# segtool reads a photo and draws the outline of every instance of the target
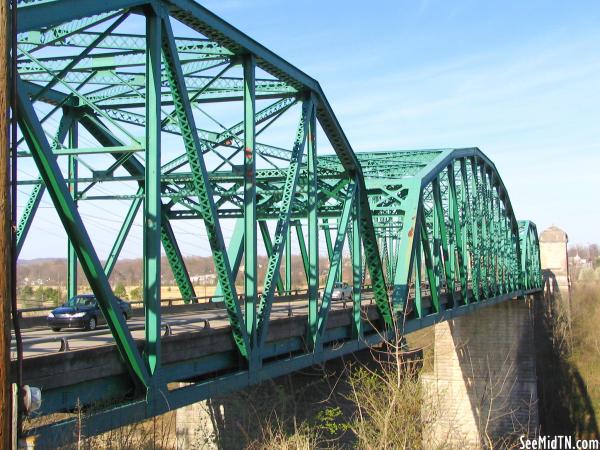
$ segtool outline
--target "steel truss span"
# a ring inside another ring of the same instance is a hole
[[[505,187],[493,163],[478,148],[355,153],[317,82],[192,0],[160,0],[53,1],[19,0],[17,97],[18,101],[20,190],[24,194],[18,231],[18,251],[22,250],[42,200],[51,201],[68,238],[69,296],[77,291],[77,263],[98,299],[126,371],[121,376],[99,376],[92,382],[45,390],[41,415],[73,410],[79,400],[85,405],[112,404],[89,415],[86,433],[93,434],[254,383],[354,351],[494,302],[521,297],[542,287],[537,232],[533,222],[517,222]],[[161,251],[165,254],[182,298],[193,303],[196,293],[183,257],[191,244],[199,244],[212,256],[235,353],[173,362],[161,352],[169,338],[161,336]],[[139,244],[143,260],[144,340],[135,341],[117,306],[109,278],[135,226],[143,231]],[[272,304],[277,295],[293,290],[291,252],[301,254],[307,290],[305,324],[302,337],[280,340],[270,332]],[[98,203],[121,218],[110,249],[95,245],[94,226],[83,209]],[[342,279],[354,287],[348,307],[349,325],[335,328],[328,325],[335,283]],[[67,419],[31,430],[42,438],[57,434],[69,435],[75,421]],[[365,318],[365,284],[372,291],[374,318]],[[257,256],[262,250],[268,257],[267,267],[259,267]],[[193,237],[182,244],[181,223]],[[169,389],[180,380],[191,383],[185,388]],[[328,264],[320,268],[320,258],[327,256]]]

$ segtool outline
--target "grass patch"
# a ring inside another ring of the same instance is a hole
[[[596,418],[600,416],[600,335],[598,331],[600,324],[600,283],[598,284],[575,284],[573,289],[572,304],[572,350],[568,359],[579,372],[585,384],[591,405]]]

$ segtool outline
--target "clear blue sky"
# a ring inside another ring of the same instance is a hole
[[[478,146],[496,163],[510,194],[518,218],[534,220],[541,231],[553,223],[567,230],[571,243],[600,242],[600,210],[597,197],[600,171],[600,1],[443,1],[413,0],[366,2],[349,1],[208,0],[201,3],[320,82],[355,151]],[[66,257],[65,235],[46,195],[20,258]],[[115,208],[108,203],[93,206],[84,201],[80,208],[101,258],[107,255],[125,212],[126,205]],[[177,223],[178,238],[185,254],[208,254],[208,244],[198,239],[197,226]],[[123,251],[123,258],[141,255],[141,226],[138,221]],[[20,175],[35,176],[26,164],[20,168]],[[19,207],[24,205],[27,195],[20,194]],[[224,235],[232,232],[224,225]]]
[[[509,190],[517,216],[535,221],[541,230],[555,223],[567,231],[572,243],[600,242],[600,209],[597,198],[600,180],[600,1],[443,1],[415,0],[364,2],[352,1],[210,0],[202,2],[205,6],[309,74],[320,82],[355,150],[478,146],[494,160]]]

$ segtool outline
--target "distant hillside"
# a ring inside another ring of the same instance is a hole
[[[66,258],[42,258],[29,260],[18,261],[17,278],[19,286],[33,285],[66,286],[67,262]],[[140,285],[142,278],[142,263],[141,259],[126,259],[118,261],[111,275],[111,284],[123,283],[128,286]],[[215,273],[212,257],[186,257],[184,260],[191,277],[195,277]],[[300,256],[294,255],[292,259],[292,283],[296,286],[305,285],[306,281],[302,260]],[[162,285],[174,285],[175,281],[166,257],[161,258]],[[259,276],[262,280],[267,264],[267,256],[258,256]],[[327,259],[321,258],[320,265],[321,279],[325,275],[328,265]],[[85,278],[80,267],[77,274],[81,284],[85,284]],[[239,277],[244,271],[240,270],[237,282],[241,281]],[[349,267],[344,270],[350,276]]]

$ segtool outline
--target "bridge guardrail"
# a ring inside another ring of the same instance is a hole
[[[74,332],[68,335],[39,337],[39,338],[27,339],[23,344],[28,346],[53,342],[59,343],[59,347],[55,352],[62,352],[71,351],[69,340],[83,339],[91,337],[100,336],[107,333],[107,329],[101,329],[103,330]],[[177,319],[175,320],[165,321],[160,325],[163,330],[163,337],[174,335],[173,331],[173,327],[181,324],[189,324],[194,322],[194,320]],[[229,319],[226,313],[209,318],[203,318],[195,319],[195,321],[202,322],[205,330],[211,329],[211,322]],[[280,296],[280,303],[294,299],[295,295],[303,297],[308,292],[305,290],[296,290],[294,295]],[[408,304],[406,310],[406,314],[410,314],[414,306],[414,286],[411,286]],[[333,304],[342,304],[342,308],[347,309],[352,303],[352,299],[337,299],[332,301]],[[287,309],[287,317],[293,317],[294,310],[305,308],[303,304],[294,306],[289,303]],[[424,302],[430,300],[430,289],[422,287],[421,292]],[[133,325],[128,327],[130,331],[137,331],[145,329],[143,325]],[[441,299],[443,304],[447,304],[448,298],[445,296]],[[373,305],[373,297],[368,300],[369,305]],[[526,294],[537,290],[533,289],[523,293]],[[369,288],[362,292],[368,292],[372,290]],[[460,287],[456,290],[460,291]]]
[[[215,302],[214,299],[223,297],[219,296],[211,295],[213,296],[194,297],[190,298],[197,301],[189,303],[185,303],[183,298],[179,298],[161,299],[161,307],[167,307],[188,305],[198,305],[200,310],[204,309],[201,305],[211,305],[205,309],[219,308],[221,302]],[[33,313],[48,313],[57,307],[42,307],[22,308],[18,309],[17,313],[20,321],[29,318],[38,317],[45,317],[45,314],[32,314]],[[308,294],[308,289],[295,289],[276,296],[275,302],[283,302],[302,299]],[[143,307],[143,301],[137,300],[128,302],[133,308],[138,309]],[[369,292],[372,290],[371,286],[365,286],[362,292]],[[244,294],[238,294],[238,300],[243,302]],[[30,316],[24,316],[24,314],[31,314]]]
[[[32,345],[56,342],[60,344],[56,352],[65,352],[71,350],[69,340],[83,339],[91,337],[101,336],[107,333],[108,329],[100,329],[102,330],[89,331],[73,332],[68,335],[48,336],[24,340],[24,345],[30,346]],[[161,323],[161,328],[164,329],[163,333],[163,337],[174,335],[173,328],[175,325],[194,323],[190,320],[172,320]],[[229,318],[225,313],[211,318],[200,318],[196,320],[202,322],[205,330],[211,329],[211,321],[227,320]],[[293,306],[290,304],[287,309],[287,317],[293,317],[293,311],[304,307],[304,305]],[[128,327],[130,331],[138,331],[144,329],[144,325],[133,325]],[[343,300],[333,300],[332,303],[342,303],[346,309],[348,300]]]

